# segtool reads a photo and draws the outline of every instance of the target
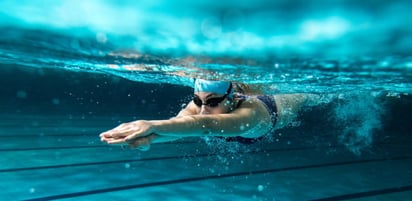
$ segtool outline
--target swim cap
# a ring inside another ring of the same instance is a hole
[[[220,94],[226,94],[229,89],[231,82],[225,81],[212,81],[200,79],[196,79],[194,86],[194,92],[204,92]],[[228,96],[231,96],[233,92],[233,88],[229,93]]]

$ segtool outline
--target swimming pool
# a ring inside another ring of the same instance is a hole
[[[30,1],[21,6],[11,1],[0,2],[0,94],[0,137],[2,141],[0,163],[1,186],[0,199],[5,200],[407,200],[412,194],[411,118],[412,104],[411,40],[407,37],[410,32],[405,12],[391,12],[395,9],[407,8],[410,2],[396,1],[373,6],[361,2],[331,3],[308,7],[293,1],[253,1],[226,2],[217,6],[204,1],[191,2],[182,0],[180,5],[163,2],[139,4],[132,1],[91,1],[87,3],[74,1],[47,2],[36,5]],[[230,80],[247,83],[266,94],[287,93],[315,93],[326,97],[316,107],[306,109],[290,127],[278,130],[265,140],[251,145],[228,142],[213,137],[187,138],[172,142],[155,144],[146,152],[103,144],[99,140],[100,133],[121,123],[139,119],[163,119],[173,117],[191,98],[193,93],[192,84],[195,77]],[[370,27],[366,25],[376,22],[372,16],[382,16],[387,20]],[[330,94],[337,95],[338,99],[328,100]],[[275,23],[279,29],[269,29]],[[332,31],[320,27],[334,27]]]

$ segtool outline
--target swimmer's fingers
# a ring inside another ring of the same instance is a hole
[[[107,142],[115,140],[121,140],[126,141],[126,139],[131,139],[128,137],[132,136],[134,138],[140,137],[137,134],[136,129],[129,129],[127,130],[120,130],[114,131],[114,130],[102,133],[101,135],[100,133],[100,140],[104,142]]]
[[[106,142],[106,143],[111,145],[118,144],[126,144],[126,141],[123,139],[112,139],[104,142]]]
[[[153,129],[152,125],[149,121],[140,120],[136,121],[122,124],[113,129],[110,130],[102,133],[100,135],[101,138],[127,138],[127,140],[132,140],[139,137],[143,137],[152,133]]]
[[[129,122],[131,123],[124,123],[110,130],[104,132],[99,135],[102,138],[123,138],[127,136],[136,129],[136,128],[133,122]]]
[[[107,142],[107,143],[114,140],[124,140],[124,137],[120,137],[120,138],[116,136],[114,138],[113,135],[109,134],[105,133],[107,134],[100,134],[100,140],[103,142]]]
[[[124,129],[122,130],[111,130],[104,132],[99,135],[102,138],[109,138],[107,139],[114,138],[123,138],[127,136],[131,131],[132,130],[128,130]]]
[[[102,142],[106,142],[114,139],[114,138],[110,136],[112,135],[105,134],[107,135],[100,134],[99,137],[100,135],[100,139]]]

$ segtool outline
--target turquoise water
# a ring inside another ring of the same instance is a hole
[[[410,17],[411,1],[372,2],[344,1],[229,1],[214,3],[207,1],[81,1],[6,1],[0,1],[0,138],[3,142],[0,148],[1,199],[8,200],[341,200],[405,200],[411,196],[412,185],[410,141],[412,102],[412,47]],[[248,146],[212,138],[189,138],[173,142],[153,145],[150,151],[144,152],[107,146],[99,141],[98,134],[121,123],[139,119],[165,119],[174,115],[191,99],[193,78],[212,78],[246,83],[266,94],[291,93],[315,93],[324,97],[317,106],[304,110],[290,127],[279,130],[265,141]]]

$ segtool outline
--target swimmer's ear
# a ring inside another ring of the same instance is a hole
[[[234,92],[245,94],[246,92],[247,85],[241,83],[233,82],[232,82],[234,90]]]
[[[241,83],[233,82],[234,91],[238,93],[245,94],[262,94],[262,86],[257,85],[253,85]]]

